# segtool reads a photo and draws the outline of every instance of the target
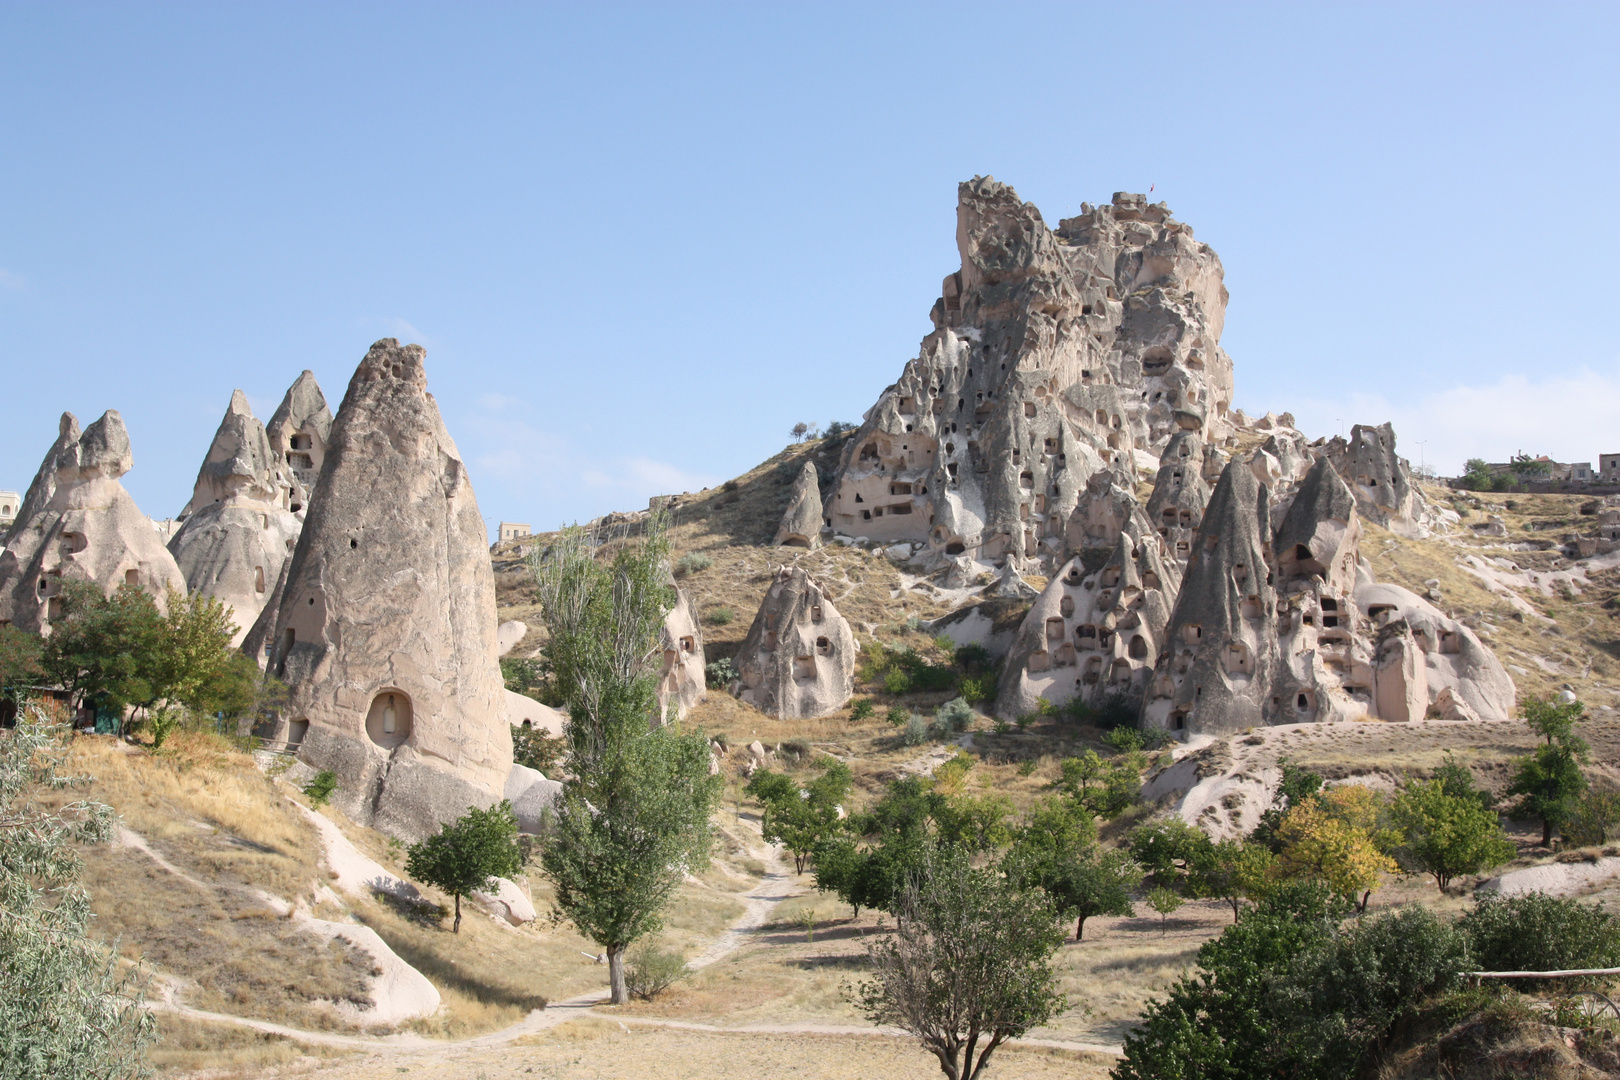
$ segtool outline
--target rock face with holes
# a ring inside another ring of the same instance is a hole
[[[271,447],[281,466],[284,479],[284,508],[296,513],[308,506],[326,457],[334,417],[312,372],[305,369],[291,386],[265,428]]]
[[[80,434],[76,418],[64,413],[58,439],[47,455],[24,504],[27,517],[19,516],[0,559],[0,620],[28,632],[48,634],[51,621],[61,615],[63,582],[76,580],[90,583],[109,594],[124,584],[136,584],[151,595],[163,609],[170,589],[184,596],[186,581],[151,523],[118,481],[134,464],[128,435],[118,411],[110,410]]]
[[[168,545],[191,591],[214,597],[229,605],[238,628],[231,644],[239,646],[265,607],[303,527],[300,518],[286,509],[289,484],[295,483],[272,448],[262,424],[253,416],[245,395],[237,389],[205,457],[180,528]]]
[[[676,605],[666,615],[661,635],[662,659],[657,693],[661,716],[668,718],[672,706],[678,718],[683,718],[690,709],[706,698],[707,694],[703,640],[697,610],[689,595],[676,587]]]
[[[790,495],[789,504],[783,515],[773,541],[776,546],[794,546],[814,549],[820,546],[821,531],[825,523],[817,470],[812,462],[806,461],[795,480]]]
[[[1516,699],[1516,686],[1493,652],[1464,623],[1448,618],[1430,602],[1397,585],[1377,583],[1364,573],[1354,592],[1354,600],[1364,617],[1381,632],[1400,622],[1421,654],[1429,715],[1447,719],[1508,719],[1513,715]]]
[[[1064,563],[1065,527],[1090,476],[1107,467],[1134,484],[1137,449],[1158,456],[1178,431],[1196,432],[1207,444],[1224,440],[1232,388],[1232,364],[1219,345],[1227,296],[1219,258],[1161,205],[1124,193],[1052,228],[1011,187],[984,176],[960,185],[957,230],[961,269],[948,276],[931,315],[935,327],[895,384],[884,392],[844,451],[827,516],[835,532],[879,541],[920,543],[940,559],[965,554],[984,560],[1034,559],[1049,570]]]
[[[857,647],[852,631],[818,583],[802,568],[783,566],[772,583],[735,659],[740,676],[731,690],[739,699],[769,714],[785,718],[811,718],[842,708],[852,694]]]
[[[1395,453],[1396,437],[1392,425],[1387,422],[1378,426],[1354,425],[1349,442],[1337,436],[1327,441],[1325,454],[1355,494],[1358,510],[1367,519],[1402,536],[1415,537],[1423,534],[1421,499],[1410,479],[1409,466]]]
[[[385,339],[374,344],[353,376],[326,445],[324,466],[286,577],[270,643],[270,666],[291,688],[280,737],[297,745],[299,759],[340,778],[334,801],[354,819],[412,841],[475,806],[497,802],[510,773],[512,748],[497,654],[494,583],[483,522],[463,461],[427,391],[423,348]]]

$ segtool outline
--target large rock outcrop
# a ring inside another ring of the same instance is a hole
[[[1231,362],[1219,345],[1226,299],[1219,259],[1162,205],[1125,193],[1052,229],[1009,186],[982,176],[960,186],[957,237],[962,269],[948,276],[931,315],[935,326],[896,384],[885,390],[844,452],[827,515],[835,532],[881,541],[922,543],[937,556],[1036,559],[1049,570],[1064,562],[1065,528],[1086,481],[1100,469],[1111,468],[1133,483],[1138,449],[1156,456],[1179,430],[1197,432],[1207,443],[1223,440],[1232,388]]]
[[[1402,536],[1420,536],[1420,499],[1411,481],[1408,464],[1395,453],[1396,436],[1391,423],[1376,426],[1355,424],[1348,442],[1337,436],[1327,442],[1326,455],[1354,493],[1359,512],[1369,520]]]
[[[790,495],[789,504],[783,515],[772,544],[812,548],[820,547],[820,536],[824,523],[817,471],[813,463],[806,460],[795,480]]]
[[[1471,714],[1490,721],[1511,718],[1516,702],[1516,686],[1493,652],[1463,623],[1449,618],[1431,603],[1398,585],[1377,583],[1364,573],[1354,591],[1354,600],[1363,615],[1384,635],[1392,629],[1402,638],[1410,638],[1412,647],[1421,652],[1424,682],[1431,714],[1444,719]],[[1381,673],[1384,661],[1391,660],[1381,652]]]
[[[698,612],[689,595],[676,587],[676,604],[666,615],[661,633],[661,666],[657,692],[661,717],[667,719],[672,706],[678,718],[684,718],[688,711],[707,697],[704,646]]]
[[[47,455],[28,494],[34,505],[26,502],[0,558],[0,621],[30,632],[48,634],[51,620],[60,616],[63,583],[75,580],[91,583],[108,595],[124,583],[138,585],[165,607],[169,590],[185,594],[185,579],[150,522],[118,481],[134,464],[128,434],[117,410],[110,410],[78,435],[78,421],[70,414],[63,414],[59,437]]]
[[[732,690],[741,700],[769,714],[785,718],[806,718],[824,715],[840,708],[852,695],[857,644],[847,621],[840,615],[818,583],[802,568],[783,566],[772,583],[736,657],[739,678]]]
[[[302,530],[300,519],[287,509],[285,471],[242,391],[236,390],[199,471],[187,514],[169,546],[190,591],[215,597],[230,606],[237,628],[232,645],[240,645],[266,605]]]
[[[266,426],[266,432],[273,450],[284,467],[284,508],[296,513],[307,507],[324,464],[334,417],[312,372],[306,369],[291,386]]]
[[[300,760],[338,775],[336,802],[351,818],[413,840],[458,817],[471,805],[490,805],[501,797],[510,772],[512,747],[497,652],[494,584],[484,526],[464,463],[425,384],[424,349],[385,338],[373,345],[354,375],[330,431],[325,460],[287,576],[271,639],[271,667],[291,688],[283,738],[297,746]]]

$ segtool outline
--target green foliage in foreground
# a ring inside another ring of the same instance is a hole
[[[50,725],[37,709],[26,708],[15,730],[0,734],[0,1075],[12,1080],[105,1080],[148,1074],[143,1052],[156,1036],[155,1020],[142,1006],[146,981],[135,971],[120,973],[117,955],[86,936],[91,917],[90,898],[78,881],[81,865],[76,846],[108,841],[117,822],[109,806],[76,800],[56,810],[45,810],[37,797],[84,782],[59,773],[64,732]]]
[[[442,826],[439,832],[410,847],[405,870],[409,876],[452,895],[455,906],[453,932],[459,932],[462,897],[473,892],[492,889],[496,877],[513,877],[520,871],[523,861],[517,842],[517,824],[510,803],[505,800],[486,811],[473,807],[458,821]]]
[[[1444,890],[1458,875],[1473,874],[1508,861],[1516,854],[1516,847],[1503,832],[1496,813],[1481,806],[1477,796],[1447,794],[1443,780],[1414,781],[1396,799],[1391,809],[1391,824],[1402,838],[1392,854],[1404,871],[1432,875],[1438,888]]]
[[[1469,936],[1479,970],[1507,971],[1528,970],[1561,970],[1620,967],[1620,918],[1598,905],[1536,893],[1510,897],[1488,897],[1460,919],[1460,925]]]
[[[511,725],[514,763],[540,772],[549,778],[554,779],[558,767],[566,752],[566,743],[564,739],[549,735],[545,730],[531,726]]]

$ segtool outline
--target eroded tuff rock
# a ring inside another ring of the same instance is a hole
[[[845,450],[827,515],[835,532],[877,540],[923,543],[936,555],[1035,559],[1048,569],[1064,562],[1065,528],[1088,478],[1109,467],[1133,483],[1138,448],[1157,455],[1178,431],[1197,432],[1209,443],[1223,440],[1232,387],[1231,362],[1218,345],[1227,297],[1219,259],[1162,205],[1124,193],[1052,228],[1008,186],[982,176],[960,186],[957,235],[962,269],[948,276],[931,315],[935,326],[896,384],[885,391]]]
[[[236,390],[201,466],[184,520],[168,546],[191,591],[215,597],[230,606],[237,628],[232,645],[240,645],[267,604],[301,530],[301,520],[287,509],[288,478],[262,426],[254,416],[244,393]]]
[[[1402,536],[1414,537],[1423,534],[1420,525],[1421,501],[1410,479],[1408,465],[1395,453],[1396,437],[1392,425],[1387,422],[1377,426],[1355,424],[1348,442],[1336,436],[1326,443],[1326,455],[1355,494],[1358,510],[1367,519]]]
[[[783,566],[771,584],[737,656],[739,678],[732,690],[741,700],[769,714],[785,718],[806,718],[824,715],[841,707],[852,694],[857,647],[852,631],[820,587],[803,568]]]
[[[284,467],[284,508],[296,514],[308,506],[324,463],[334,420],[323,394],[312,372],[306,369],[291,386],[266,426],[266,433],[273,451]]]
[[[697,610],[688,594],[677,588],[675,606],[666,614],[661,634],[662,659],[657,692],[660,714],[667,719],[672,704],[678,717],[683,718],[690,709],[706,698],[707,692],[703,640]]]
[[[1487,720],[1507,719],[1513,714],[1517,688],[1492,651],[1465,624],[1447,617],[1434,605],[1400,586],[1373,581],[1365,574],[1355,589],[1354,602],[1375,627],[1403,621],[1422,656],[1431,714],[1447,718],[1467,719],[1469,713]]]
[[[795,480],[790,495],[790,499],[772,543],[778,546],[787,545],[814,549],[820,546],[820,536],[824,523],[822,502],[820,496],[818,475],[814,463],[806,461]]]
[[[488,806],[500,798],[511,771],[512,749],[497,653],[494,583],[483,523],[463,461],[427,389],[423,348],[385,338],[373,345],[355,373],[330,432],[320,479],[289,569],[272,636],[271,666],[291,688],[283,734],[306,764],[335,772],[340,782],[334,801],[354,819],[407,839],[419,838],[474,805]]]
[[[125,583],[138,585],[165,607],[169,589],[184,595],[186,581],[149,520],[118,481],[134,464],[128,434],[118,412],[111,409],[79,435],[77,419],[64,413],[58,438],[47,455],[25,501],[0,560],[0,623],[8,622],[22,630],[48,634],[50,621],[60,615],[63,582],[73,580],[89,582],[109,594]]]

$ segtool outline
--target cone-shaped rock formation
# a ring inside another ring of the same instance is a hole
[[[737,656],[739,679],[733,690],[740,699],[770,714],[785,718],[805,718],[824,715],[839,708],[851,697],[857,646],[848,622],[838,613],[819,584],[802,568],[783,566],[771,584]]]

